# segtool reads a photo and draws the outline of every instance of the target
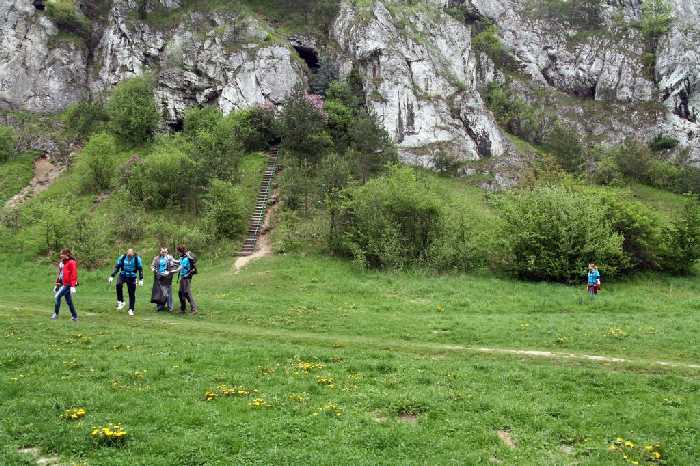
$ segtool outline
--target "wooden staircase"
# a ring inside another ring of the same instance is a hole
[[[258,238],[262,232],[269,200],[272,192],[272,183],[278,169],[278,148],[273,146],[268,155],[268,161],[257,198],[254,212],[250,219],[248,235],[238,256],[243,257],[252,255],[255,251]]]

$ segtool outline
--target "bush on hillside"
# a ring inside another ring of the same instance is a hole
[[[108,120],[108,116],[102,104],[98,102],[81,101],[70,105],[63,114],[63,119],[66,125],[66,130],[71,136],[82,138],[86,138],[103,127]]]
[[[689,198],[686,202],[682,214],[674,220],[671,228],[667,230],[664,244],[665,248],[663,256],[663,269],[678,274],[687,274],[692,272],[694,266],[700,259],[700,204],[696,198]]]
[[[544,142],[545,147],[556,160],[563,169],[570,173],[578,174],[584,170],[586,161],[583,147],[575,131],[571,128],[563,124],[559,123],[546,135]]]
[[[613,231],[623,238],[622,248],[625,258],[619,269],[619,273],[626,274],[644,270],[656,270],[659,266],[659,259],[661,239],[659,221],[650,211],[647,207],[627,196],[612,192],[587,190],[583,194],[598,202],[598,208],[605,211]]]
[[[190,151],[193,160],[197,161],[198,172],[197,177],[203,180],[216,179],[231,181],[238,179],[241,159],[245,150],[241,141],[237,136],[237,130],[240,126],[239,116],[234,113],[220,119],[210,127],[213,121],[205,121],[206,125],[199,129],[192,140]]]
[[[209,106],[203,107],[191,107],[185,110],[183,125],[183,134],[190,139],[194,139],[200,131],[212,131],[219,123],[223,118],[223,113],[217,107]]]
[[[76,5],[74,0],[47,0],[45,10],[47,15],[52,21],[61,31],[86,37],[90,34],[90,24],[88,20],[79,10]]]
[[[152,209],[159,209],[169,207],[175,207],[192,210],[196,209],[198,197],[203,188],[204,184],[196,175],[196,164],[182,149],[174,143],[162,145],[142,161],[135,163],[128,169],[123,166],[122,173],[130,173],[125,181],[126,187],[133,199]]]
[[[630,139],[623,144],[617,147],[611,151],[622,174],[630,179],[644,183],[650,183],[650,174],[654,160],[650,149],[646,146],[634,140]]]
[[[16,141],[14,131],[9,127],[4,126],[0,126],[0,162],[5,162],[12,159],[16,157]]]
[[[429,264],[434,270],[442,272],[452,271],[457,272],[467,272],[485,264],[488,257],[487,249],[484,240],[476,235],[466,212],[453,211],[446,214],[439,234],[431,246],[429,253]]]
[[[588,263],[592,261],[599,263],[606,276],[611,276],[626,265],[622,236],[614,231],[607,209],[601,207],[600,199],[591,194],[575,192],[568,188],[559,186],[546,186],[507,195],[498,202],[498,209],[502,224],[500,235],[502,255],[499,261],[504,270],[520,278],[566,282],[579,280]]]
[[[280,132],[273,108],[269,107],[258,106],[240,112],[237,121],[234,131],[246,152],[254,152],[267,150],[279,141]]]
[[[662,134],[658,134],[649,142],[649,146],[652,151],[657,152],[665,151],[673,149],[679,145],[679,141],[675,137],[667,135]]]
[[[114,90],[107,104],[107,112],[109,116],[111,129],[122,141],[130,145],[138,145],[150,140],[153,136],[159,123],[160,119],[154,100],[152,83],[148,77],[137,77],[119,83]]]
[[[214,180],[209,187],[205,202],[206,218],[210,223],[217,238],[234,239],[241,235],[245,231],[247,218],[246,209],[243,200],[243,195],[240,189],[227,182],[218,180]]]
[[[417,181],[413,169],[396,167],[389,175],[373,179],[363,186],[346,188],[344,199],[339,208],[334,230],[336,237],[331,240],[331,246],[336,253],[354,257],[356,261],[373,268],[402,268],[426,263],[431,249],[441,230],[442,214],[438,197]]]
[[[660,37],[669,32],[674,18],[672,5],[666,0],[645,0],[642,4],[642,17],[640,25],[641,31],[647,40],[655,46]]]
[[[80,186],[83,193],[98,193],[107,191],[111,188],[116,166],[117,144],[115,139],[112,135],[105,133],[100,133],[92,137],[81,153],[76,166],[76,170],[79,176]]]

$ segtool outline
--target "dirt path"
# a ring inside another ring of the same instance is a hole
[[[234,265],[235,273],[239,273],[246,266],[252,262],[260,258],[271,256],[273,253],[271,237],[272,220],[279,207],[279,202],[275,202],[267,211],[263,225],[263,230],[257,241],[255,252],[251,255],[237,258]],[[273,194],[273,199],[276,199],[276,194]]]
[[[20,205],[45,190],[56,180],[64,169],[54,164],[49,157],[45,155],[35,160],[34,165],[34,176],[30,183],[17,194],[8,200],[5,205],[5,208],[12,209]]]

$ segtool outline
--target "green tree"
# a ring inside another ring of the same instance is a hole
[[[86,138],[102,127],[108,120],[108,116],[102,104],[98,102],[83,101],[69,105],[63,115],[63,119],[66,125],[66,130],[70,135],[81,138]]]
[[[115,139],[112,135],[105,133],[101,133],[93,136],[81,153],[75,170],[78,172],[82,191],[86,193],[98,193],[106,191],[111,188],[116,166],[117,143]]]
[[[213,180],[208,189],[208,192],[205,199],[206,217],[215,232],[217,238],[235,239],[245,231],[247,217],[245,207],[243,203],[243,194],[240,189],[228,182],[217,180]]]
[[[674,18],[673,9],[670,3],[666,0],[642,0],[642,7],[641,31],[646,38],[656,44],[661,36],[669,32],[672,23]]]
[[[290,157],[299,167],[306,171],[313,170],[317,167],[324,155],[328,153],[331,147],[332,141],[326,130],[325,116],[322,109],[311,99],[305,94],[302,88],[298,87],[289,98],[284,106],[280,117],[281,127],[281,147],[284,153]]]
[[[137,77],[119,83],[112,93],[107,105],[107,112],[110,119],[112,131],[124,142],[130,145],[139,145],[151,139],[160,121],[153,94],[152,81],[147,77]]]

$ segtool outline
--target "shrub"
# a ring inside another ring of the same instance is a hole
[[[612,151],[612,153],[621,172],[629,178],[644,183],[649,183],[653,160],[652,154],[648,147],[630,139],[623,144]]]
[[[507,195],[499,201],[497,205],[502,224],[499,236],[502,250],[501,265],[508,272],[522,278],[537,280],[573,281],[579,278],[584,271],[587,263],[593,261],[599,263],[605,274],[611,276],[626,265],[623,250],[623,238],[614,231],[606,209],[600,207],[600,199],[589,193],[575,192],[568,188],[559,186],[546,186]]]
[[[663,260],[663,268],[668,271],[680,274],[687,274],[691,272],[693,267],[700,257],[700,206],[697,200],[692,198],[687,200],[682,213],[673,223],[672,227],[667,231],[665,241],[665,248]]]
[[[12,159],[16,156],[16,141],[14,131],[9,127],[4,126],[0,126],[0,162],[5,162]]]
[[[601,158],[596,163],[592,176],[593,182],[603,185],[611,185],[619,183],[622,178],[622,174],[618,166],[614,156],[609,153],[603,153]]]
[[[649,144],[650,149],[655,152],[659,152],[673,149],[678,146],[679,142],[675,137],[662,134],[657,134],[654,138]]]
[[[643,270],[652,270],[658,267],[659,246],[661,242],[658,221],[645,206],[624,195],[602,191],[592,191],[592,198],[598,202],[597,207],[605,212],[613,231],[623,238],[622,247],[625,259],[619,270],[620,273],[630,273]]]
[[[668,190],[673,191],[677,190],[679,186],[679,179],[681,176],[682,168],[672,163],[660,160],[652,160],[649,171],[649,181],[651,185]]]
[[[434,168],[440,175],[447,176],[456,176],[464,166],[464,164],[459,158],[454,155],[440,149],[433,157],[433,164]]]
[[[199,129],[192,141],[191,153],[193,159],[198,162],[198,178],[205,180],[212,178],[228,181],[235,180],[239,174],[240,163],[244,148],[236,134],[237,128],[241,128],[236,113],[221,119],[212,126]]]
[[[112,93],[107,105],[107,112],[110,119],[112,131],[124,142],[131,145],[141,144],[151,139],[157,127],[160,120],[155,104],[151,80],[146,77],[137,77],[119,83]]]
[[[366,185],[348,188],[345,192],[345,197],[340,206],[334,231],[337,236],[331,243],[337,253],[352,256],[361,263],[371,267],[382,268],[401,268],[426,263],[430,249],[440,233],[442,214],[438,197],[417,181],[412,169],[396,167],[389,175],[371,180]]]
[[[494,24],[490,24],[472,38],[472,44],[474,49],[487,55],[498,66],[513,70],[517,69],[517,64],[505,48],[499,36],[499,32],[497,28]]]
[[[86,138],[102,127],[104,123],[108,121],[108,117],[102,105],[97,102],[82,101],[77,103],[72,104],[68,107],[63,115],[63,119],[66,125],[66,129],[69,134],[75,137]]]
[[[219,123],[223,118],[223,114],[218,108],[211,106],[207,106],[205,107],[191,107],[186,110],[184,116],[184,123],[183,134],[190,139],[194,139],[200,131],[212,131]]]
[[[429,254],[429,263],[436,271],[453,271],[464,272],[469,271],[485,263],[487,254],[483,247],[483,243],[477,239],[474,230],[468,220],[468,214],[464,212],[451,212],[445,216],[440,233],[432,244]]]
[[[132,196],[149,208],[156,209],[174,206],[184,208],[195,208],[198,195],[201,191],[203,185],[196,176],[196,166],[194,161],[182,150],[171,144],[159,147],[140,164],[136,164],[130,177],[127,181],[127,188]]]
[[[269,149],[272,145],[276,143],[279,137],[279,133],[273,109],[262,107],[253,107],[253,108],[237,112],[229,116],[233,121],[233,132],[243,148],[247,152],[263,151]]]
[[[673,19],[673,8],[667,0],[645,0],[642,4],[642,17],[640,25],[641,31],[645,38],[655,44],[661,36],[669,32]]]
[[[562,124],[557,124],[552,131],[548,133],[545,139],[545,148],[552,154],[563,169],[571,173],[580,173],[584,168],[585,160],[583,147],[575,131],[571,128]]]
[[[81,190],[85,193],[97,193],[106,191],[111,188],[116,165],[117,144],[113,136],[106,133],[101,133],[92,137],[81,153],[76,169],[79,175]]]
[[[47,0],[46,5],[46,14],[60,30],[69,33],[76,34],[80,36],[87,37],[90,32],[90,24],[86,17],[78,10],[74,0]]]
[[[247,218],[241,190],[227,182],[215,180],[210,185],[206,199],[206,217],[215,232],[217,238],[221,238],[232,239],[236,238],[245,231]]]

